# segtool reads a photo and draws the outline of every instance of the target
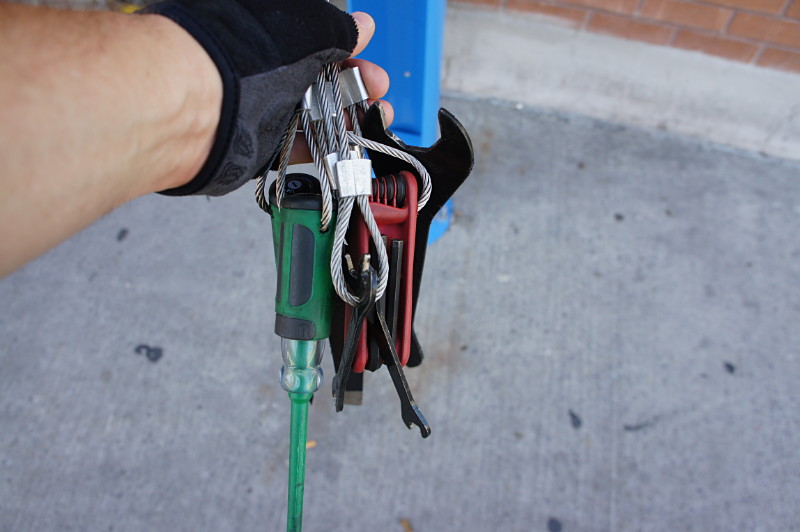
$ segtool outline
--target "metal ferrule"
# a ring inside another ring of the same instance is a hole
[[[341,71],[339,75],[340,90],[342,99],[342,106],[346,108],[364,101],[368,100],[368,93],[359,71],[358,66]],[[321,91],[319,84],[315,83],[310,86],[305,93],[301,104],[303,108],[309,110],[312,121],[317,121],[326,118],[319,103],[321,98],[327,98],[329,102],[333,102],[331,82],[324,82]],[[338,111],[334,110],[331,112],[335,113]]]
[[[335,175],[337,183],[337,187],[340,198],[359,196],[370,196],[372,193],[371,161],[367,159],[350,159],[337,162]]]
[[[339,73],[339,78],[343,107],[347,108],[352,105],[368,100],[368,93],[362,78],[358,67],[355,67],[343,70]]]

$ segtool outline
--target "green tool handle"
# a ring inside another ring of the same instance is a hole
[[[330,334],[331,314],[335,296],[329,267],[333,241],[334,231],[321,232],[321,194],[315,191],[312,182],[318,187],[318,182],[313,178],[304,174],[291,174],[286,178],[287,190],[294,192],[283,197],[278,209],[274,183],[270,191],[273,240],[277,268],[276,311],[275,331],[280,337],[306,341],[326,339]]]

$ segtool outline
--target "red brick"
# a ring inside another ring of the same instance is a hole
[[[601,13],[594,13],[591,18],[588,25],[588,30],[595,32],[614,35],[623,38],[642,41],[654,44],[668,44],[672,32],[671,28],[655,24],[635,20],[625,17]]]
[[[502,3],[502,0],[457,0],[460,2],[473,4],[484,5],[492,7],[500,7]]]
[[[766,48],[763,53],[758,62],[758,65],[792,71],[800,73],[800,53],[793,52],[771,48]]]
[[[536,0],[508,0],[507,4],[507,8],[511,10],[526,11],[541,14],[547,16],[555,17],[569,21],[576,27],[582,24],[586,16],[587,11],[583,9],[559,6],[550,4]]]
[[[674,23],[695,28],[716,31],[721,31],[728,22],[733,12],[731,10],[690,2],[675,0],[646,0],[639,14],[645,17]]]
[[[796,19],[800,19],[800,0],[793,0],[791,4],[787,9],[786,16]]]
[[[757,45],[734,40],[729,38],[700,33],[689,30],[680,30],[676,35],[673,42],[673,46],[684,49],[703,52],[707,54],[719,56],[728,59],[746,62],[750,62],[755,56],[758,49]]]
[[[760,41],[764,41],[790,47],[800,48],[800,22],[788,21],[754,14],[738,13],[734,18],[728,30],[728,34]]]
[[[560,4],[570,4],[585,7],[595,8],[602,10],[628,14],[633,13],[638,3],[638,0],[561,0]]]
[[[786,0],[705,0],[707,4],[710,3],[728,7],[772,14],[780,14]]]

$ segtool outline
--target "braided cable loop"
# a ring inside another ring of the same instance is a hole
[[[338,152],[333,133],[334,129],[331,117],[332,114],[331,103],[327,97],[325,89],[327,79],[326,74],[327,67],[323,69],[318,76],[316,84],[317,85],[318,103],[323,116],[318,122],[320,139],[323,144],[322,147],[326,153],[334,153]]]
[[[357,202],[378,254],[378,281],[376,297],[376,301],[382,298],[386,290],[388,284],[389,264],[388,255],[380,231],[369,204],[370,196],[357,196]]]
[[[331,189],[331,178],[328,173],[319,149],[318,141],[310,117],[310,112],[306,110],[301,113],[301,122],[303,131],[317,171],[321,189],[322,199],[321,226],[321,232],[326,233],[329,229],[332,218],[332,207],[333,201]]]
[[[320,133],[317,128],[320,124],[311,120],[310,112],[305,111],[301,116],[302,129],[311,153],[313,161],[318,172],[321,180],[326,180],[329,189],[334,186],[333,176],[329,173],[328,168],[324,162],[324,156],[320,145],[325,143],[320,138]]]
[[[266,172],[257,178],[255,193],[256,201],[259,207],[265,212],[269,214],[270,210],[268,203],[265,196]]]
[[[354,204],[357,203],[376,249],[378,257],[378,276],[377,299],[383,298],[388,282],[389,265],[388,256],[380,232],[369,204],[369,195],[363,196],[340,198],[338,218],[334,235],[334,244],[331,259],[331,273],[335,290],[342,300],[353,306],[359,303],[359,297],[351,293],[346,282],[342,254]],[[336,153],[340,161],[346,161],[352,158],[348,133],[345,120],[339,77],[339,68],[337,64],[328,64],[323,70],[323,76],[329,83],[319,92],[321,101],[320,106],[327,129],[326,130],[329,153]],[[357,112],[351,117],[354,124],[358,122]],[[360,158],[364,158],[360,148],[357,153]],[[334,100],[329,103],[328,98]]]
[[[432,184],[430,174],[420,162],[414,157],[407,153],[392,147],[372,141],[349,132],[348,137],[349,141],[356,145],[394,157],[409,163],[418,173],[423,182],[422,190],[418,202],[418,212],[422,209],[429,200],[432,192]]]
[[[380,300],[385,293],[388,283],[388,273],[389,268],[388,255],[382,240],[382,236],[369,206],[369,196],[358,196],[352,197],[340,198],[338,218],[335,230],[330,266],[335,291],[344,302],[351,306],[356,306],[361,302],[361,298],[351,292],[345,279],[344,267],[342,263],[342,257],[349,223],[344,223],[352,217],[353,207],[357,204],[377,250],[378,258],[378,280],[376,300]]]
[[[289,125],[281,138],[276,185],[276,196],[279,209],[282,200],[285,195],[285,181],[291,153],[296,135],[301,129],[306,139],[319,175],[320,187],[322,199],[321,224],[320,231],[324,233],[328,231],[332,220],[333,202],[331,187],[331,182],[320,154],[317,139],[311,124],[310,113],[306,110],[298,109],[293,116]],[[260,208],[270,214],[270,208],[266,193],[266,187],[267,171],[257,178],[255,193],[256,201]]]
[[[348,147],[348,134],[344,117],[344,112],[340,87],[339,78],[339,68],[337,64],[333,63],[326,66],[327,73],[330,80],[331,93],[334,107],[337,111],[333,118],[339,151],[339,155],[342,160],[350,159]]]
[[[279,209],[282,196],[282,186],[289,157],[296,133],[298,112],[296,110],[283,133],[279,142],[280,149],[279,154],[278,183],[276,192],[278,197],[278,203]],[[265,192],[267,175],[269,171],[267,168],[257,179],[255,193],[256,201],[260,208],[270,214],[270,208]]]
[[[359,109],[362,109],[362,104],[366,107],[366,101],[361,101],[363,102],[356,103],[348,107],[348,112],[350,116],[353,128],[353,134],[359,137],[363,136],[361,127],[359,119]],[[360,158],[366,158],[366,154],[362,146],[356,146]]]
[[[294,142],[299,120],[300,111],[296,110],[293,114],[289,124],[286,130],[279,154],[278,177],[277,175],[276,194],[278,210],[280,209],[284,194],[285,180],[291,152]]]
[[[340,298],[346,303],[351,306],[357,306],[360,302],[360,298],[350,292],[345,279],[344,268],[342,264],[342,258],[344,245],[349,221],[355,201],[353,197],[339,199],[338,218],[335,228],[333,244],[330,263],[330,268],[335,291]]]
[[[291,137],[282,139],[279,164],[278,189],[278,206],[284,193],[286,170],[295,132],[299,122],[305,135],[320,181],[322,196],[321,231],[327,231],[332,217],[332,188],[335,178],[326,159],[329,154],[336,154],[339,161],[347,161],[354,157],[365,159],[364,147],[399,158],[411,164],[420,174],[423,184],[418,210],[429,200],[431,187],[429,174],[416,159],[400,151],[362,138],[358,110],[365,111],[367,107],[366,101],[355,103],[348,108],[355,133],[347,131],[337,64],[333,63],[325,66],[318,76],[316,92],[318,105],[322,116],[320,120],[312,120],[308,109],[296,112],[287,131]],[[351,292],[346,281],[343,257],[346,237],[354,207],[356,203],[377,252],[377,299],[383,298],[388,285],[389,267],[388,256],[381,233],[370,206],[370,194],[339,198],[337,222],[335,226],[330,268],[335,291],[342,300],[353,307],[360,303],[360,297]],[[264,195],[265,179],[263,175],[257,184],[256,196],[260,206],[269,208]]]

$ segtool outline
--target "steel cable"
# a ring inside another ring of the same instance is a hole
[[[400,159],[408,163],[418,172],[423,184],[418,203],[418,211],[422,209],[429,200],[432,192],[432,184],[430,175],[423,165],[415,158],[407,153],[397,149],[359,136],[351,132],[348,132],[348,138],[351,143],[372,150]]]

